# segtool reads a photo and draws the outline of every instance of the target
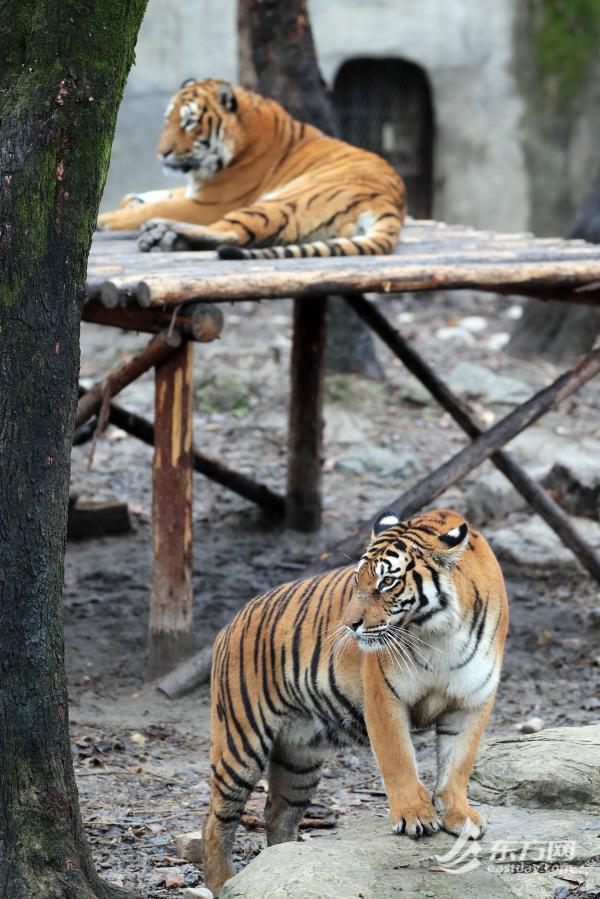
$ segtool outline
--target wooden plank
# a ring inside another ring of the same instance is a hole
[[[598,305],[600,301],[600,289],[582,293],[586,285],[600,281],[600,258],[569,261],[548,261],[524,263],[492,263],[446,264],[405,262],[397,257],[351,257],[322,260],[234,261],[223,263],[205,263],[197,273],[179,270],[175,261],[168,274],[138,273],[110,280],[123,297],[134,294],[139,304],[145,307],[200,299],[211,302],[268,298],[309,297],[317,295],[374,292],[385,294],[443,289],[473,289],[510,293]]]
[[[147,672],[149,679],[164,675],[187,657],[192,649],[192,457],[193,342],[184,341],[178,350],[156,367],[155,408],[155,448],[153,464],[152,564]]]
[[[104,236],[94,240],[90,257],[88,287],[89,295],[108,305],[135,303],[146,307],[164,304],[174,304],[198,298],[208,302],[293,297],[300,298],[331,293],[354,294],[365,292],[391,293],[414,292],[438,289],[473,289],[598,305],[600,301],[600,255],[598,247],[579,240],[568,241],[557,238],[536,239],[527,234],[501,234],[431,221],[408,221],[394,255],[390,256],[238,261],[220,261],[213,252],[139,253],[136,241]]]
[[[286,495],[286,523],[292,528],[306,532],[318,530],[321,522],[321,477],[323,421],[322,410],[324,362],[326,323],[326,298],[320,297],[307,304],[296,301],[294,305],[294,331],[291,364],[291,389],[289,413],[287,490]]]

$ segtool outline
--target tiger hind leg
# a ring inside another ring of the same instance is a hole
[[[324,758],[322,754],[316,754],[303,747],[285,747],[277,740],[269,763],[268,776],[269,790],[265,813],[268,846],[296,840],[300,823],[319,783],[321,769]]]
[[[217,896],[224,882],[236,873],[231,859],[235,836],[244,808],[251,793],[264,771],[271,748],[270,744],[263,746],[254,737],[250,730],[240,733],[241,714],[229,700],[224,701],[224,693],[218,697],[220,683],[213,667],[213,681],[211,687],[213,694],[213,710],[211,728],[211,796],[208,810],[203,823],[202,853],[204,876],[209,889]]]
[[[217,760],[216,765],[213,762],[211,799],[203,825],[202,853],[204,877],[209,889],[217,896],[224,882],[235,874],[232,859],[233,846],[236,832],[247,801],[263,770],[258,767],[245,767],[239,771],[225,760]]]

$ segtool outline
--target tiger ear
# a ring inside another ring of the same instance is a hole
[[[440,535],[439,539],[446,549],[441,555],[453,564],[457,564],[468,544],[469,528],[466,522],[464,521],[452,529]]]
[[[228,84],[225,84],[220,87],[218,96],[220,104],[229,112],[236,112],[238,105],[237,99],[232,87]]]
[[[180,90],[191,84],[195,83],[197,79],[193,78],[188,78],[183,81],[180,86]]]
[[[400,523],[400,520],[394,512],[390,511],[385,511],[376,518],[373,525],[371,537],[372,540],[384,531]]]

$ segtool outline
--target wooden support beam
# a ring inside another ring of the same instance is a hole
[[[176,330],[171,333],[163,332],[154,338],[141,350],[129,359],[110,370],[103,380],[97,383],[82,396],[78,402],[75,419],[75,427],[80,426],[100,409],[102,402],[113,397],[149,369],[159,364],[177,349],[181,344],[182,340],[181,336]]]
[[[291,364],[291,389],[289,413],[287,489],[286,498],[286,522],[290,527],[300,531],[309,532],[317,530],[321,522],[321,478],[323,422],[322,410],[326,317],[326,297],[315,297],[310,302],[294,301],[294,331]]]
[[[161,676],[184,660],[192,650],[192,458],[193,343],[185,341],[178,349],[156,366],[155,399],[155,449],[153,465],[153,495],[152,536],[153,555],[150,598],[149,635],[147,674],[150,679]]]
[[[432,369],[374,305],[361,297],[347,297],[346,300],[351,307],[375,332],[453,418],[470,437],[476,438],[484,433],[467,406],[447,386]],[[502,472],[532,507],[546,522],[595,579],[600,582],[600,559],[590,545],[581,537],[564,511],[555,501],[506,451],[499,449],[491,453],[490,460]]]
[[[177,330],[184,338],[201,342],[209,342],[219,338],[223,328],[224,319],[221,309],[217,306],[204,303],[188,304],[177,311],[173,308],[155,308],[151,310],[134,306],[113,308],[104,306],[99,301],[85,303],[83,310],[83,321],[130,330],[153,333],[158,333],[163,330]]]

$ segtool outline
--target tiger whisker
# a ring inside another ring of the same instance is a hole
[[[384,641],[388,647],[392,661],[400,664],[402,668],[406,669],[406,663],[400,655],[396,647],[390,639],[390,635],[385,635]]]
[[[418,645],[426,646],[442,654],[448,655],[448,652],[424,640],[415,634],[397,625],[389,625],[390,629],[400,634],[409,641],[412,641]]]
[[[386,634],[387,639],[391,640],[394,646],[401,656],[404,661],[405,670],[412,680],[416,680],[416,669],[412,660],[406,651],[406,649],[394,641],[390,633]]]
[[[407,663],[410,667],[412,672],[412,676],[413,680],[416,680],[418,675],[416,668],[416,665],[409,652],[407,647],[400,643],[395,643],[398,649],[406,659]]]
[[[429,661],[419,650],[416,646],[411,644],[407,642],[403,644],[408,649],[417,655],[424,662],[427,667],[429,667]],[[402,643],[404,638],[399,634],[392,634],[390,636],[392,640]]]

